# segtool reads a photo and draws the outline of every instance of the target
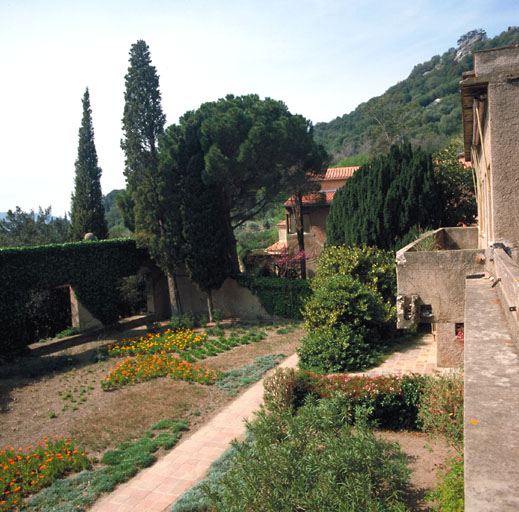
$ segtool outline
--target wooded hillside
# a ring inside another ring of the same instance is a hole
[[[519,27],[509,27],[508,30],[491,39],[487,38],[485,30],[474,30],[459,38],[457,48],[451,48],[442,55],[436,55],[426,62],[415,66],[408,78],[388,89],[384,94],[358,106],[354,111],[327,123],[316,123],[315,128],[315,137],[318,142],[324,145],[336,163],[346,157],[363,154],[376,155],[386,153],[392,144],[407,141],[414,145],[421,145],[425,150],[433,151],[445,146],[447,141],[453,136],[461,133],[461,109],[459,97],[459,84],[463,72],[473,69],[473,53],[477,50],[489,49],[519,43]]]

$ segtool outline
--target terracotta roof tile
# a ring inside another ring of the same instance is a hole
[[[341,179],[346,179],[352,177],[354,173],[360,166],[354,166],[352,167],[348,167],[328,168],[325,175],[323,179],[318,181],[334,180]]]
[[[287,243],[283,241],[279,241],[265,249],[265,252],[272,253],[276,253],[281,251],[287,248]]]
[[[303,196],[303,205],[315,205],[324,204],[322,205],[328,204],[328,205],[332,203],[335,191],[330,191],[326,192],[320,193],[307,194]],[[292,204],[290,199],[283,204],[286,206],[291,206]]]

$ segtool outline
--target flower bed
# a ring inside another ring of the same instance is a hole
[[[150,333],[135,340],[125,340],[119,343],[112,344],[108,346],[108,356],[140,355],[166,353],[174,352],[178,353],[189,349],[194,346],[199,346],[207,340],[207,335],[204,333],[200,335],[189,329],[170,330],[163,333]]]
[[[90,463],[82,450],[76,449],[71,439],[66,439],[54,437],[53,440],[44,439],[37,447],[28,447],[25,451],[21,448],[16,449],[9,446],[0,452],[0,511],[6,511],[20,504],[22,497],[33,493],[51,484],[56,478],[69,472],[78,471],[89,467]]]
[[[171,354],[155,354],[153,355],[140,355],[134,358],[129,357],[115,366],[106,376],[101,379],[101,387],[106,390],[118,388],[131,383],[147,381],[158,377],[169,376],[176,379],[205,384],[211,384],[220,378],[222,373],[219,371],[196,365],[185,361]]]

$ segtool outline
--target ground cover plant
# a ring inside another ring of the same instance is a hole
[[[442,472],[440,481],[435,491],[428,494],[428,498],[435,501],[437,504],[435,508],[438,512],[462,512],[465,510],[464,503],[464,463],[463,454],[461,453],[449,460],[446,465],[445,471]]]
[[[64,480],[55,480],[50,487],[28,500],[24,510],[35,512],[53,512],[61,507],[70,512],[81,512],[88,506],[92,505],[101,493],[112,491],[117,484],[125,482],[136,474],[138,470],[150,466],[156,459],[155,452],[160,449],[169,450],[179,441],[182,432],[188,429],[188,421],[176,422],[169,420],[161,420],[150,427],[140,440],[122,443],[114,450],[106,451],[101,460],[104,467],[86,470],[71,478]]]
[[[77,449],[71,438],[65,439],[56,437],[52,439],[45,438],[35,447],[28,446],[25,450],[8,446],[0,452],[0,511],[6,511],[20,504],[24,496],[31,494],[49,485],[58,478],[68,473],[75,472],[90,467],[90,462],[82,449]]]

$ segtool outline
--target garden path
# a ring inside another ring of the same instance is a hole
[[[160,512],[170,510],[172,506],[181,495],[203,478],[211,463],[224,453],[233,439],[243,437],[246,429],[244,419],[252,419],[254,413],[260,406],[263,400],[263,380],[260,380],[215,416],[206,424],[152,466],[142,471],[138,475],[98,501],[89,511],[94,512]],[[432,374],[436,369],[436,346],[432,334],[426,334],[414,345],[390,356],[382,365],[365,373],[372,376],[408,373]],[[296,367],[298,361],[297,354],[293,354],[282,362],[279,367]]]

